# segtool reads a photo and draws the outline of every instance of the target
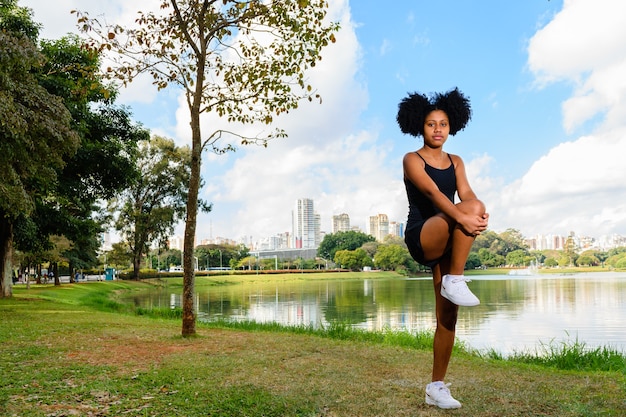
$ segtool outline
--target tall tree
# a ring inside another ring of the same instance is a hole
[[[335,233],[327,234],[321,242],[317,252],[318,256],[328,260],[333,260],[337,251],[342,250],[348,250],[352,251],[357,249],[369,242],[375,242],[375,238],[371,235],[356,231],[340,231]]]
[[[37,72],[40,85],[56,96],[62,98],[72,117],[72,126],[80,138],[80,145],[75,155],[65,157],[66,163],[62,168],[56,168],[57,179],[47,195],[35,200],[35,211],[28,217],[19,218],[21,223],[30,223],[30,228],[20,227],[19,232],[29,231],[30,236],[16,236],[19,249],[35,254],[50,250],[52,243],[48,236],[64,236],[72,242],[62,255],[70,264],[70,270],[93,266],[97,261],[96,254],[100,244],[99,235],[102,231],[102,216],[97,215],[100,210],[97,201],[109,198],[126,187],[135,174],[136,142],[148,138],[148,132],[131,121],[129,110],[114,105],[115,91],[104,85],[99,69],[100,63],[99,54],[84,48],[80,39],[73,34],[58,40],[43,40],[40,45],[40,51],[47,60]],[[55,262],[51,266],[55,271],[55,284],[61,285]]]
[[[305,72],[321,59],[320,50],[333,40],[338,25],[325,23],[327,0],[161,0],[161,13],[139,13],[136,27],[104,26],[84,13],[76,11],[79,25],[83,31],[92,34],[95,48],[114,52],[110,75],[125,84],[132,81],[138,74],[149,73],[160,90],[174,83],[184,91],[191,121],[191,172],[187,199],[183,262],[184,274],[182,336],[188,336],[196,334],[194,302],[195,281],[193,260],[202,154],[205,148],[221,153],[236,149],[234,140],[239,139],[242,144],[257,143],[265,145],[270,138],[285,136],[285,132],[278,129],[264,136],[249,137],[218,128],[207,135],[201,131],[201,114],[210,112],[226,118],[230,122],[271,124],[275,116],[295,109],[302,98],[311,100],[320,96],[306,83]]]
[[[51,94],[39,84],[36,74],[45,61],[35,44],[38,33],[37,25],[32,22],[31,13],[26,9],[17,7],[15,1],[0,1],[0,297],[12,296],[12,268],[11,255],[13,250],[14,226],[19,216],[27,216],[34,211],[36,200],[47,195],[57,179],[57,172],[64,164],[64,159],[76,153],[80,138],[72,128],[71,115],[61,99]]]
[[[139,150],[139,158],[137,162],[139,173],[132,185],[123,192],[119,198],[113,199],[111,207],[118,214],[115,224],[133,254],[133,278],[138,279],[141,259],[144,254],[148,253],[150,243],[164,241],[173,231],[175,224],[184,217],[185,211],[190,171],[190,147],[176,147],[173,140],[155,136],[149,141],[141,142]]]

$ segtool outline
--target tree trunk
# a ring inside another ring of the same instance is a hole
[[[141,255],[140,251],[135,250],[133,256],[133,272],[132,279],[134,280],[138,280],[139,278],[140,267],[141,259]]]
[[[73,264],[70,260],[68,267],[69,265],[69,282],[71,283],[75,283],[75,271],[73,265]]]
[[[50,271],[52,271],[54,275],[54,285],[56,286],[60,286],[61,284],[60,277],[58,271],[58,263],[56,262],[50,264]]]
[[[195,283],[195,273],[193,260],[198,208],[198,198],[200,182],[201,156],[201,141],[200,118],[199,105],[197,109],[193,108],[191,110],[192,148],[191,161],[191,170],[188,194],[186,218],[184,238],[183,267],[184,274],[183,283],[183,298],[182,337],[192,336],[196,334],[196,315],[194,303]]]
[[[7,217],[2,216],[0,219],[0,298],[5,298],[12,297],[12,261],[13,239],[13,225]]]

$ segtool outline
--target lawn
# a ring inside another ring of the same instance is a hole
[[[460,410],[443,411],[424,404],[424,387],[429,380],[432,353],[430,349],[399,342],[407,338],[373,337],[369,338],[347,337],[267,326],[229,327],[199,324],[197,337],[181,338],[179,320],[158,319],[151,315],[138,315],[132,307],[118,304],[114,295],[127,291],[136,291],[150,284],[116,281],[14,289],[14,298],[0,300],[0,416],[13,416],[365,416],[533,416],[626,416],[626,380],[623,367],[615,371],[564,370],[551,366],[490,358],[462,351],[455,352],[449,370],[452,393],[464,404]]]

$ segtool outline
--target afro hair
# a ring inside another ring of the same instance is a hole
[[[450,125],[450,134],[454,135],[459,131],[464,129],[471,117],[471,107],[469,99],[464,96],[457,88],[444,93],[437,93],[433,94],[429,97],[423,94],[417,93],[410,94],[399,103],[398,112],[396,119],[400,128],[403,133],[415,136],[423,136],[425,117],[434,110],[442,110],[447,114]]]

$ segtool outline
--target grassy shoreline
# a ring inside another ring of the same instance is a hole
[[[279,326],[251,324],[199,324],[197,337],[181,338],[179,320],[157,318],[159,311],[138,313],[134,308],[118,303],[115,294],[141,290],[153,284],[117,281],[112,282],[16,288],[13,299],[0,299],[0,364],[0,415],[17,416],[121,415],[140,416],[417,416],[441,415],[441,411],[423,404],[423,387],[429,380],[431,356],[429,335],[414,336],[390,332],[366,333],[351,331],[341,324],[318,334],[310,329],[286,329]],[[556,365],[503,360],[458,349],[454,354],[449,371],[453,392],[464,404],[462,409],[446,413],[462,416],[505,416],[550,415],[566,416],[622,415],[626,413],[626,383],[624,357],[621,369],[602,371],[556,369]],[[572,349],[570,361],[579,361],[582,353]],[[200,279],[197,285],[224,285]]]

